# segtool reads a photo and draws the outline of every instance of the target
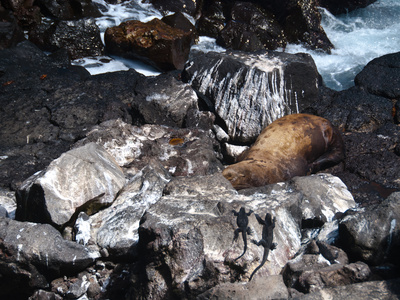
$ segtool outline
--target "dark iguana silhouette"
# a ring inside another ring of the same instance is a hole
[[[237,240],[238,236],[239,236],[239,232],[242,232],[242,236],[244,244],[244,250],[242,254],[238,257],[235,260],[235,261],[242,257],[245,253],[247,249],[247,234],[251,235],[251,230],[249,226],[248,228],[248,222],[249,222],[248,218],[253,212],[251,209],[247,214],[244,207],[240,207],[239,213],[234,210],[232,210],[232,211],[237,218],[237,224],[238,228],[235,230],[234,235],[234,241]]]
[[[259,224],[263,225],[262,238],[258,243],[255,239],[251,241],[258,246],[262,245],[264,248],[264,252],[262,261],[258,267],[254,270],[249,279],[250,282],[252,278],[257,271],[264,265],[267,260],[269,253],[270,249],[271,251],[275,249],[277,245],[271,241],[273,241],[273,230],[275,227],[275,223],[276,219],[272,218],[271,214],[267,213],[264,221],[259,215],[255,214],[256,218],[259,223]]]

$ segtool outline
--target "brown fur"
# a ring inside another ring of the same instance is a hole
[[[328,120],[317,116],[305,114],[291,114],[283,117],[273,122],[263,130],[251,148],[240,157],[241,161],[226,168],[222,174],[231,182],[235,189],[241,189],[251,187],[255,187],[278,182],[286,181],[296,176],[302,176],[317,172],[322,169],[337,164],[344,159],[344,145],[339,132]]]

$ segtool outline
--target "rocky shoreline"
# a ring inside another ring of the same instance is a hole
[[[30,41],[20,41],[20,34],[15,34],[16,39],[0,51],[0,259],[0,297],[17,299],[196,299],[320,299],[328,296],[334,298],[392,299],[399,296],[400,204],[400,148],[399,144],[400,52],[374,59],[356,76],[354,88],[338,92],[325,88],[313,61],[307,54],[290,54],[263,49],[253,52],[230,50],[225,53],[191,52],[182,70],[164,72],[156,77],[146,77],[133,70],[91,76],[85,69],[70,64],[71,51],[66,45],[48,55]],[[329,119],[342,133],[346,148],[346,162],[314,175],[294,178],[290,181],[237,192],[221,174],[225,165],[234,162],[239,153],[253,142],[263,127],[280,116],[300,112],[310,113]],[[253,213],[249,217],[248,247],[244,256],[235,260],[243,251],[244,243],[241,238],[233,241],[237,221],[231,210],[238,211],[242,207],[263,217],[270,212],[276,219],[273,241],[277,246],[249,283],[249,277],[261,262],[264,250],[250,241],[261,239],[262,228]],[[89,1],[80,14],[91,12]]]

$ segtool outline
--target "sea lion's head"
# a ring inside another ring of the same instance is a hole
[[[237,190],[253,187],[261,186],[267,184],[265,176],[265,170],[262,165],[255,161],[243,161],[231,165],[227,167],[223,170],[222,174],[226,179],[230,181],[233,187]]]

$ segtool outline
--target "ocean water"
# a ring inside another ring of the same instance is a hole
[[[400,51],[400,0],[379,0],[368,7],[338,16],[334,16],[324,9],[320,9],[322,16],[322,25],[329,38],[335,47],[330,55],[317,51],[311,51],[299,45],[288,45],[285,51],[291,53],[306,52],[312,56],[325,83],[329,87],[336,90],[342,90],[354,85],[354,78],[368,62],[375,58],[386,54]],[[139,0],[113,5],[107,3],[103,0],[92,0],[100,6],[103,16],[97,19],[97,23],[100,28],[103,39],[105,30],[109,27],[118,25],[123,21],[135,19],[146,22],[156,17],[163,18],[161,14],[149,4],[144,4]],[[114,56],[105,56],[103,57],[90,57],[76,60],[72,63],[84,66],[92,74],[96,74],[133,68],[147,76],[151,76],[159,74],[157,70],[141,62],[124,59]],[[199,45],[194,45],[193,49],[204,51],[224,51],[224,49],[216,45],[214,38],[200,37]]]
[[[292,53],[303,52],[311,54],[326,85],[331,88],[337,90],[347,89],[354,84],[354,78],[363,68],[368,62],[375,58],[386,54],[400,51],[400,0],[379,0],[368,7],[337,16],[334,16],[324,9],[321,9],[322,21],[322,25],[327,35],[335,47],[330,55],[314,51],[310,51],[299,45],[289,45],[285,51]]]

